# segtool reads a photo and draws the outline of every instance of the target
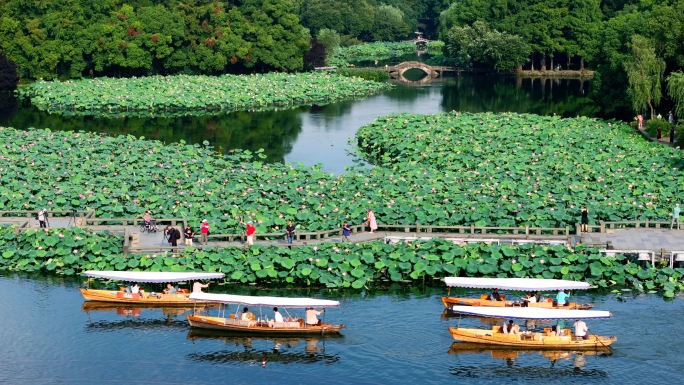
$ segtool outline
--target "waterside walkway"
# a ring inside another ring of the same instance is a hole
[[[659,260],[674,261],[679,250],[684,260],[684,231],[669,228],[669,222],[659,221],[625,221],[621,222],[603,222],[589,226],[589,232],[583,233],[577,228],[486,227],[464,226],[381,225],[378,231],[370,233],[360,225],[352,226],[351,242],[358,243],[377,241],[392,243],[441,238],[457,243],[482,242],[504,244],[521,244],[526,243],[574,245],[578,243],[588,244],[608,252],[638,254],[649,253],[652,263]],[[52,211],[51,215],[63,215],[49,218],[50,228],[64,228],[75,226],[96,231],[108,231],[124,235],[123,253],[145,253],[172,252],[185,247],[182,239],[178,241],[178,247],[171,247],[164,237],[163,229],[168,225],[174,226],[182,232],[187,223],[185,218],[170,218],[158,220],[159,233],[141,233],[141,218],[96,218],[93,212],[66,212]],[[342,243],[342,238],[339,229],[316,232],[298,232],[295,242],[291,245],[287,244],[282,233],[257,234],[256,244],[286,247],[313,246],[322,243],[331,242]],[[34,219],[35,213],[31,212],[0,211],[0,225],[15,225],[18,232],[39,227],[38,221]],[[208,246],[200,246],[195,238],[194,247],[245,247],[243,234],[231,234],[210,234]],[[199,226],[194,226],[197,234]]]

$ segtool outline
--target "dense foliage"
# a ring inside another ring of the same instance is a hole
[[[519,36],[511,35],[490,29],[485,23],[478,21],[471,26],[453,26],[444,37],[447,56],[457,58],[463,62],[468,62],[475,67],[488,68],[498,71],[514,70],[519,66],[527,61],[531,50],[528,44]]]
[[[316,246],[291,249],[280,247],[225,248],[197,250],[187,249],[178,255],[167,254],[121,255],[121,238],[104,233],[92,233],[79,228],[25,231],[16,237],[11,229],[0,226],[0,241],[3,251],[0,257],[0,271],[43,273],[71,276],[89,270],[194,271],[218,271],[226,273],[227,281],[245,283],[267,283],[362,288],[389,282],[404,282],[427,281],[447,276],[537,277],[588,281],[599,287],[632,287],[641,291],[662,290],[667,298],[684,289],[681,279],[684,274],[683,268],[645,269],[622,256],[606,257],[592,249],[581,246],[574,250],[565,246],[473,244],[455,244],[439,239],[423,242],[391,244],[380,243],[344,244],[327,243]]]
[[[125,79],[108,78],[86,79],[71,81],[40,81],[18,90],[21,96],[30,98],[32,103],[40,109],[59,112],[66,111],[95,115],[120,111],[134,112],[195,111],[202,113],[214,113],[218,110],[251,110],[281,107],[290,108],[295,106],[315,104],[327,104],[337,100],[359,97],[379,92],[390,86],[385,83],[369,82],[357,77],[340,76],[326,73],[302,73],[298,74],[271,73],[262,75],[185,76],[155,76]]]
[[[300,70],[303,66],[303,54],[308,50],[310,35],[300,24],[291,0],[248,0],[237,2],[186,0],[160,0],[120,2],[116,1],[93,2],[81,0],[67,1],[42,1],[27,3],[20,0],[8,0],[0,3],[0,49],[17,64],[23,77],[51,79],[60,76],[75,78],[92,75],[123,76],[157,74],[192,73],[211,74]]]

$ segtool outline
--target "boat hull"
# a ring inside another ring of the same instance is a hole
[[[256,335],[291,335],[295,336],[308,335],[321,335],[338,334],[346,325],[335,325],[323,323],[321,326],[315,326],[305,325],[301,322],[285,322],[271,326],[263,322],[251,321],[241,321],[228,318],[197,315],[187,315],[188,321],[191,327],[205,329],[218,330],[233,333]]]
[[[513,307],[520,306],[520,302],[516,302],[507,300],[501,301],[496,301],[484,299],[461,297],[442,297],[441,300],[446,308],[450,309],[454,306],[475,306],[498,307]],[[593,304],[581,304],[572,302],[567,306],[558,306],[551,302],[540,302],[536,303],[529,303],[528,307],[547,308],[559,309],[582,310],[587,310],[593,308]]]
[[[575,351],[594,350],[604,349],[617,340],[617,337],[590,336],[589,340],[577,339],[572,335],[563,336],[547,335],[543,333],[535,333],[505,334],[496,330],[489,330],[470,328],[458,328],[450,327],[449,330],[454,339],[465,342],[491,346],[497,346],[521,349],[548,350],[571,350]]]
[[[147,294],[143,296],[139,294],[126,293],[122,291],[108,290],[97,290],[81,288],[80,291],[86,301],[92,301],[123,304],[131,304],[147,306],[177,306],[192,307],[196,304],[201,304],[206,307],[210,302],[200,301],[191,301],[189,298],[189,293],[169,294],[157,293],[153,295]]]

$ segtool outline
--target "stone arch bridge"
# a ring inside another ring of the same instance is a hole
[[[418,69],[426,74],[426,78],[431,79],[441,77],[444,72],[452,72],[456,71],[453,67],[431,66],[425,63],[417,61],[406,61],[393,66],[386,67],[386,70],[389,72],[390,76],[397,79],[406,81],[404,75],[405,72],[412,69]]]

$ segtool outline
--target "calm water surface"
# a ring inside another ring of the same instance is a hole
[[[289,110],[229,113],[213,116],[98,118],[49,114],[38,110],[11,97],[0,95],[0,126],[27,129],[31,127],[61,130],[99,132],[111,135],[126,134],[169,142],[185,141],[191,144],[207,142],[224,152],[234,149],[258,150],[262,148],[271,162],[301,162],[307,165],[322,164],[326,171],[340,173],[354,163],[349,151],[354,147],[348,144],[359,128],[372,122],[375,118],[391,113],[417,113],[430,114],[456,110],[467,112],[514,112],[547,115],[556,114],[564,116],[595,116],[600,112],[596,104],[589,99],[590,81],[547,79],[520,79],[505,77],[466,74],[455,78],[446,78],[423,84],[394,83],[396,87],[381,94],[361,100],[340,102],[324,106],[310,106]]]
[[[192,333],[183,316],[164,309],[111,309],[83,311],[78,283],[0,275],[0,291],[9,295],[3,297],[3,324],[0,332],[0,383],[15,384],[272,384],[322,383],[327,384],[512,384],[674,384],[684,382],[684,364],[679,356],[684,339],[677,329],[684,307],[682,299],[666,302],[654,295],[626,296],[622,302],[611,296],[586,294],[575,298],[581,302],[594,302],[597,308],[614,312],[613,319],[588,323],[593,333],[619,336],[613,354],[560,357],[554,362],[538,353],[525,353],[506,360],[499,352],[449,354],[453,342],[446,327],[458,324],[458,318],[443,318],[439,297],[444,292],[439,288],[394,288],[380,293],[324,292],[298,292],[297,295],[320,296],[340,299],[342,307],[327,311],[326,321],[347,323],[341,338],[300,339],[236,338],[213,333]],[[222,290],[246,292],[251,289],[222,286]],[[478,320],[470,319],[460,323],[479,324]],[[252,289],[252,294],[265,294]]]

